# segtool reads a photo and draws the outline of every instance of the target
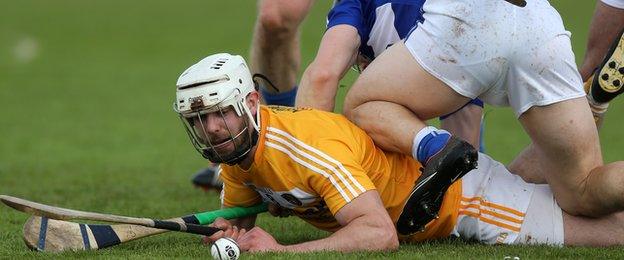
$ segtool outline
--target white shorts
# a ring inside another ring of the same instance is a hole
[[[423,6],[425,22],[417,26],[404,42],[412,55],[423,68],[460,94],[470,98],[478,97],[488,104],[500,106],[511,106],[518,117],[532,106],[542,106],[584,96],[581,79],[571,47],[570,34],[564,27],[560,16],[547,0],[528,0],[526,7],[521,8],[502,0],[427,0]]]
[[[602,0],[603,3],[612,7],[620,9],[624,9],[624,0]]]
[[[537,185],[524,182],[519,176],[511,174],[503,165],[484,154],[479,154],[478,169],[471,171],[462,178],[462,197],[457,222],[453,230],[452,235],[465,239],[474,240],[487,244],[539,244],[562,245],[564,241],[564,236],[562,210],[557,206],[552,193],[547,185]]]

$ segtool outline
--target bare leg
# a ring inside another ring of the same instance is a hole
[[[605,246],[624,245],[624,212],[620,212],[599,218],[592,218],[573,216],[563,212],[564,230],[564,245],[583,246]]]
[[[251,65],[253,73],[261,73],[267,76],[275,85],[280,93],[289,91],[295,86],[297,74],[300,64],[300,59],[299,36],[298,27],[307,14],[313,2],[312,0],[300,0],[296,1],[284,0],[262,0],[258,2],[258,17],[254,28],[254,32],[251,49]],[[278,93],[274,89],[267,86],[265,90],[271,93]]]
[[[545,178],[550,186],[557,201],[563,210],[573,215],[601,216],[624,209],[624,163],[618,163],[602,166],[602,157],[598,140],[598,134],[585,98],[577,98],[546,106],[538,107],[533,107],[520,116],[520,121],[533,142],[532,148],[524,153],[525,162],[517,163],[513,170],[522,177],[536,167],[540,167],[545,174]]]
[[[412,142],[416,133],[426,126],[426,120],[455,111],[468,102],[469,98],[460,95],[423,69],[408,51],[403,42],[399,42],[385,51],[366,68],[349,91],[345,100],[343,113],[370,135],[378,146],[385,150],[407,154],[412,154]]]
[[[446,130],[455,136],[465,140],[471,144],[474,147],[478,149],[480,146],[480,134],[483,109],[479,106],[470,104],[466,106],[442,120],[440,124],[441,128]]]
[[[526,148],[507,166],[508,170],[512,173],[520,176],[525,182],[537,184],[546,184],[545,173],[541,167],[537,158],[543,157],[539,150],[538,150],[531,144]]]

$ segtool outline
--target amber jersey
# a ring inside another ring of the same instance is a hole
[[[225,181],[222,193],[222,203],[224,207],[249,206],[263,201],[277,204],[292,211],[292,213],[318,228],[329,231],[334,231],[341,228],[334,216],[341,208],[368,190],[377,190],[392,220],[396,223],[404,203],[420,173],[420,164],[409,156],[385,152],[375,146],[372,140],[367,134],[341,115],[317,110],[271,106],[260,106],[260,134],[253,162],[249,169],[242,169],[238,166],[222,166],[221,178]],[[439,219],[427,226],[427,231],[409,240],[420,240],[448,236],[454,226],[461,194],[461,183],[458,182],[451,187],[445,196]]]

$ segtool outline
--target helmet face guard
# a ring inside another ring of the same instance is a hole
[[[216,54],[208,57],[186,70],[178,80],[176,98],[173,109],[178,114],[195,149],[205,158],[215,163],[237,164],[246,158],[257,142],[259,127],[259,106],[256,107],[256,117],[254,118],[247,104],[247,97],[255,90],[249,71],[243,59],[239,56],[234,56],[227,54]]]
[[[250,129],[250,123],[248,119],[245,115],[233,115],[232,106],[224,107],[218,105],[212,108],[208,108],[197,112],[186,114],[178,114],[192,143],[196,150],[205,158],[214,163],[224,163],[232,165],[240,162],[248,155],[257,140],[257,131]],[[210,127],[206,124],[215,124],[224,126],[224,137],[219,137],[215,140],[207,130]],[[234,148],[228,152],[223,150],[232,144]],[[235,116],[237,120],[227,120]],[[213,122],[216,120],[220,122]]]

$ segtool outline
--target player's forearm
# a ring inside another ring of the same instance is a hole
[[[355,60],[360,40],[356,29],[349,25],[337,25],[327,30],[323,36],[316,56],[314,60],[306,69],[303,75],[300,83],[296,101],[296,106],[311,107],[318,109],[329,111],[333,111],[334,107],[336,93],[340,80]]]
[[[322,68],[318,68],[313,62],[303,74],[300,84],[296,101],[296,106],[303,107],[310,107],[321,110],[328,111],[333,111],[334,109],[335,97],[340,79],[340,75],[337,74]]]
[[[358,251],[382,251],[397,250],[399,243],[394,226],[389,218],[385,219],[378,217],[368,217],[364,216],[354,220],[346,226],[326,238],[293,245],[289,245],[284,248],[285,251],[292,252],[329,251],[339,251],[343,252]]]

